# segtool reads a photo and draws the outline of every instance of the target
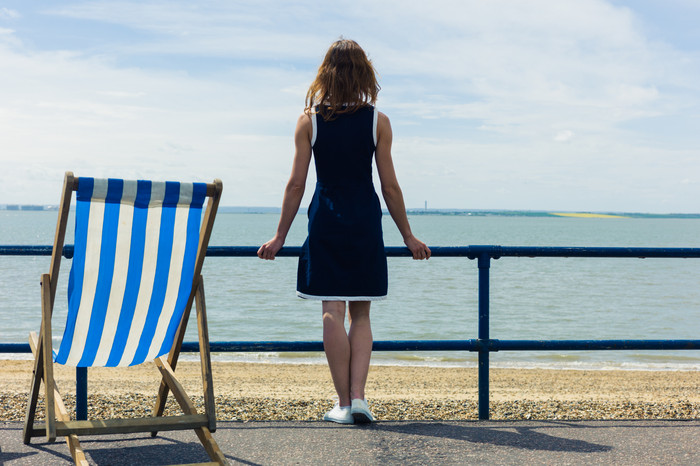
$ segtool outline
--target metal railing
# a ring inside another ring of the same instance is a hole
[[[475,245],[464,247],[431,247],[432,257],[465,257],[478,262],[478,325],[477,338],[460,340],[408,340],[374,341],[373,351],[465,351],[478,352],[478,417],[482,420],[489,420],[489,353],[501,351],[565,351],[588,350],[700,350],[700,340],[502,340],[490,338],[490,308],[489,275],[491,260],[506,257],[577,257],[610,258],[700,258],[700,248],[571,247],[532,247],[484,245]],[[319,341],[239,341],[235,342],[210,342],[211,352],[308,352],[323,351],[323,343]],[[85,368],[78,368],[76,374],[76,418],[83,419],[87,418],[87,372]],[[225,257],[255,257],[258,247],[227,246],[209,246],[206,256]],[[51,255],[51,246],[0,246],[0,255]],[[28,344],[0,343],[0,353],[26,353],[31,352]],[[386,247],[388,257],[411,257],[409,250],[404,247]],[[300,247],[285,247],[276,254],[280,257],[294,257],[299,255]],[[199,345],[195,342],[184,342],[182,352],[197,352]],[[67,258],[73,258],[73,246],[65,245],[63,255]]]

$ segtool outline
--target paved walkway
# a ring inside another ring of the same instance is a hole
[[[302,464],[306,465],[427,464],[593,464],[639,465],[644,464],[700,464],[700,420],[685,421],[530,421],[380,422],[367,426],[344,426],[321,422],[220,422],[215,438],[232,464],[259,465]],[[126,464],[152,464],[157,465],[209,461],[194,432],[160,433],[158,438],[152,439],[149,434],[137,434],[121,437],[82,437],[81,442],[91,464],[103,465]],[[65,441],[49,444],[39,437],[28,447],[21,442],[21,422],[0,422],[0,465],[50,465],[72,464]]]

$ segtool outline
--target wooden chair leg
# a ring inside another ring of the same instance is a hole
[[[222,465],[228,464],[224,454],[223,453],[207,427],[194,429],[200,441],[212,460]]]
[[[86,458],[79,441],[77,435],[72,434],[65,437],[66,441],[76,465],[88,465]],[[54,381],[53,399],[54,398],[56,416],[60,422],[69,422],[71,418],[63,401],[57,386]],[[34,331],[29,338],[30,347],[35,357],[43,357],[39,350],[40,339]],[[31,423],[25,425],[25,436],[30,435],[33,425],[33,418]],[[41,377],[37,377],[40,381]]]
[[[208,326],[206,316],[206,307],[203,283],[203,278],[200,274],[196,281],[194,301],[196,306],[200,352],[204,396],[205,410],[210,419],[209,428],[213,433],[216,429],[215,412],[215,400],[213,390],[213,383],[208,335]],[[168,357],[168,363],[174,371],[178,360],[187,322],[191,308],[185,311],[182,322],[175,340],[175,344]],[[153,413],[153,417],[162,416],[169,391],[169,386],[165,381],[161,381]],[[152,436],[156,436],[158,432],[153,432]]]
[[[42,322],[41,326],[42,340],[39,350],[43,358],[43,377],[45,388],[46,431],[47,442],[54,442],[56,437],[55,420],[54,393],[53,361],[52,346],[51,317],[52,312],[51,305],[51,283],[49,274],[44,274],[41,281],[42,297]]]
[[[209,418],[209,427],[195,428],[195,432],[203,446],[212,460],[220,464],[227,464],[227,460],[213,437],[212,432],[215,431],[216,423],[212,373],[209,346],[203,279],[200,275],[195,286],[195,302],[197,317],[205,408],[205,411]],[[155,362],[162,375],[162,379],[153,415],[161,416],[163,412],[168,393],[171,392],[185,414],[198,414],[195,406],[175,376],[174,370],[178,360],[182,341],[191,308],[186,311],[173,348],[167,360],[163,357],[156,359]],[[158,433],[154,432],[153,437]]]
[[[25,421],[23,433],[23,440],[24,444],[29,444],[31,440],[31,431],[33,427],[40,390],[43,373],[43,353],[34,351],[34,367],[25,416]],[[32,332],[29,337],[31,343],[32,340],[36,341],[37,346],[41,347],[42,342],[35,332]]]
[[[195,298],[199,339],[200,361],[202,376],[203,392],[205,412],[209,419],[209,429],[212,433],[216,431],[216,424],[215,401],[213,387],[213,380],[209,347],[208,328],[206,313],[206,307],[203,280],[203,277],[200,275],[196,291]]]
[[[64,437],[76,465],[84,465],[86,466],[90,463],[88,463],[77,435],[73,434]],[[71,417],[64,403],[55,383],[54,384],[54,392],[56,415],[57,419],[62,422],[67,422],[71,421]]]
[[[176,378],[172,369],[165,358],[163,357],[155,359],[156,365],[160,371],[164,381],[168,386],[170,390],[185,414],[197,414],[196,408],[184,389],[180,383]],[[201,442],[211,459],[222,464],[226,464],[225,456],[211,434],[211,431],[206,427],[194,428]]]

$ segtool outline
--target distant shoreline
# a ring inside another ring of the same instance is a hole
[[[631,212],[597,211],[566,211],[559,210],[555,211],[533,210],[504,210],[496,209],[492,210],[480,209],[439,209],[410,208],[406,211],[410,215],[466,216],[526,217],[592,218],[615,219],[638,218],[663,219],[700,219],[700,213],[653,213]],[[278,207],[240,206],[219,206],[219,213],[226,214],[279,214],[282,210]],[[23,212],[58,211],[57,205],[38,205],[0,204],[0,211],[19,211]],[[298,214],[306,215],[306,208],[300,208]],[[389,213],[385,209],[384,214]]]

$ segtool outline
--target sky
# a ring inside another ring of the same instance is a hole
[[[280,206],[293,159],[293,133],[308,88],[329,45],[342,36],[359,42],[375,65],[382,89],[376,106],[390,117],[394,134],[393,159],[408,208],[481,209],[680,213],[700,213],[700,2],[693,0],[466,0],[239,1],[0,1],[0,203],[57,204],[65,170],[78,176],[207,181],[220,177],[224,184],[223,206]],[[309,203],[315,180],[312,166],[303,203]]]

